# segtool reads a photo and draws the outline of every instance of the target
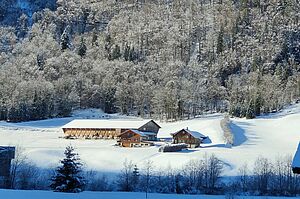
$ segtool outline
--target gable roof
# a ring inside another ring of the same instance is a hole
[[[178,131],[177,132],[172,134],[173,136],[177,134],[182,131],[184,131],[188,133],[194,137],[194,138],[203,139],[207,138],[208,137],[204,135],[197,131],[192,131],[188,129],[180,129],[182,130]]]
[[[157,125],[153,120],[107,120],[87,119],[76,119],[72,121],[63,126],[62,128],[96,128],[100,129],[109,128],[131,129],[138,129],[146,124],[150,122],[154,122]]]
[[[122,137],[121,136],[129,131],[130,131],[143,137],[146,137],[150,135],[156,135],[156,133],[150,132],[145,132],[137,130],[131,129],[128,130],[119,135],[118,137]]]
[[[297,149],[297,150],[294,156],[294,158],[292,164],[292,168],[300,168],[300,142]]]
[[[152,122],[157,126],[159,127],[157,128],[161,128],[161,126],[157,124],[159,123],[157,123],[153,120],[151,120],[146,123],[146,124],[150,122]]]

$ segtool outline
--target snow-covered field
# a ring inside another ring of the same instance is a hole
[[[144,193],[139,193],[117,192],[83,192],[78,194],[68,193],[58,193],[47,191],[36,191],[4,190],[0,190],[0,198],[19,199],[77,199],[121,199],[128,198],[133,199],[141,199],[146,198]],[[168,194],[164,194],[150,193],[148,195],[148,199],[205,199],[223,199],[227,197],[222,195],[217,196],[211,195],[184,195]],[[264,198],[273,199],[280,199],[286,197],[272,197],[238,196],[234,196],[234,198],[241,199],[266,199]]]
[[[122,148],[114,146],[116,141],[112,140],[68,140],[61,138],[63,133],[60,127],[75,118],[100,118],[108,120],[118,119],[127,119],[134,120],[135,118],[126,118],[116,115],[107,115],[99,111],[89,110],[82,112],[76,112],[72,118],[63,118],[21,123],[16,124],[12,123],[0,122],[0,145],[16,145],[24,148],[25,152],[30,159],[39,166],[43,168],[56,167],[59,161],[63,156],[63,151],[67,145],[72,144],[77,150],[82,160],[87,168],[103,172],[112,173],[118,173],[122,167],[123,163],[126,159],[142,167],[146,160],[152,160],[156,169],[173,168],[179,168],[190,160],[195,159],[201,159],[204,155],[213,153],[224,162],[226,166],[223,175],[232,176],[237,174],[239,168],[246,163],[253,164],[257,157],[262,156],[274,159],[277,157],[287,155],[293,155],[300,140],[300,105],[294,105],[279,113],[261,117],[252,120],[240,119],[232,119],[232,128],[236,137],[235,144],[232,148],[226,148],[222,137],[223,133],[220,127],[220,120],[224,117],[219,114],[213,114],[194,119],[172,123],[162,123],[158,122],[162,127],[159,133],[158,137],[168,137],[170,133],[174,132],[187,127],[191,130],[199,131],[211,139],[212,143],[208,144],[203,144],[201,148],[193,149],[186,151],[174,153],[162,153],[158,152],[158,147],[159,143],[155,146],[147,148]]]

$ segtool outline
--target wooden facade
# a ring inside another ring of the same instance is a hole
[[[116,129],[110,128],[106,129],[96,128],[64,128],[63,130],[66,137],[75,138],[95,139],[116,139],[118,135],[119,135],[123,132],[124,132],[129,129]]]
[[[179,144],[183,143],[188,145],[189,148],[194,148],[199,147],[205,137],[201,134],[197,132],[188,130],[189,129],[183,129],[179,131],[173,134],[172,133],[173,139],[173,144]]]
[[[64,134],[66,138],[71,138],[75,139],[79,138],[90,139],[117,139],[119,135],[130,129],[154,133],[148,138],[153,141],[157,139],[157,134],[159,130],[160,126],[152,120],[145,123],[140,124],[140,123],[135,124],[134,122],[130,121],[130,124],[125,125],[122,128],[122,121],[118,121],[116,122],[108,120],[106,121],[100,120],[102,121],[92,120],[88,121],[89,123],[83,120],[78,122],[76,121],[72,121],[71,124],[68,124],[62,127]],[[72,122],[77,124],[72,126]],[[104,124],[105,121],[108,124]],[[123,122],[126,123],[126,121]]]
[[[153,143],[149,141],[149,137],[147,135],[140,131],[136,130],[128,130],[126,131],[117,137],[119,137],[118,144],[119,146],[126,147],[143,147],[152,146],[153,144]]]
[[[140,131],[145,132],[153,132],[157,134],[160,128],[161,128],[155,121],[151,120],[150,121],[146,123],[137,129]],[[153,138],[150,137],[151,140],[155,140],[156,138],[157,137]]]

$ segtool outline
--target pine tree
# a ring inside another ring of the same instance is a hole
[[[124,51],[124,55],[123,56],[125,61],[126,61],[130,60],[131,62],[130,57],[130,49],[131,51],[130,46],[126,45]]]
[[[139,176],[140,178],[139,170],[136,164],[133,169],[133,174],[132,179],[133,177],[133,183],[132,183],[134,188],[135,190],[139,182]]]
[[[181,177],[182,178],[180,174],[177,174],[175,177],[175,192],[178,194],[182,194],[183,193],[182,188],[182,186],[180,182],[182,181]]]
[[[135,52],[135,51],[134,47],[132,47],[129,52],[129,61],[136,61],[134,60],[138,59],[138,57],[136,53]]]
[[[51,189],[58,192],[62,192],[77,193],[83,191],[83,188],[85,184],[84,181],[83,177],[80,175],[81,171],[82,164],[79,159],[78,154],[74,153],[74,149],[72,146],[68,146],[65,151],[64,154],[65,154],[65,158],[61,161],[62,166],[58,167],[56,171],[56,175],[52,178],[52,184],[50,185]]]
[[[221,26],[219,34],[217,40],[217,54],[219,54],[223,52],[224,48],[224,37],[223,39],[224,35],[224,30],[223,26]]]
[[[61,50],[65,50],[69,48],[69,40],[70,40],[69,36],[67,32],[68,26],[64,31],[62,35],[61,36],[60,40]]]
[[[85,42],[86,41],[82,38],[81,37],[81,42],[78,50],[78,54],[79,56],[84,57],[86,54],[87,48]]]
[[[114,60],[120,58],[122,56],[120,48],[119,44],[118,46],[117,44],[111,53],[109,57],[110,60]]]
[[[254,104],[252,99],[251,99],[248,107],[246,113],[246,117],[247,119],[251,119],[255,118],[255,109]]]

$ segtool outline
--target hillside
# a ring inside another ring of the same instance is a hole
[[[5,24],[0,26],[0,119],[15,122],[70,116],[71,110],[85,108],[101,108],[107,113],[118,113],[146,118],[153,117],[171,121],[192,118],[207,112],[228,112],[233,116],[252,118],[258,115],[278,111],[285,106],[298,100],[300,95],[300,62],[299,49],[300,35],[298,14],[300,10],[298,2],[290,0],[258,1],[251,0],[235,1],[230,0],[214,1],[202,0],[134,1],[128,0],[122,1],[74,0],[62,1],[4,0],[0,7],[0,21]]]
[[[149,160],[153,161],[156,170],[164,170],[168,168],[180,168],[190,160],[203,158],[207,154],[214,154],[226,164],[223,174],[227,176],[233,176],[237,175],[240,168],[246,163],[252,168],[255,161],[259,156],[266,157],[273,160],[286,155],[293,155],[299,142],[300,116],[300,105],[294,105],[282,112],[250,120],[246,119],[232,119],[231,127],[236,138],[233,148],[226,148],[223,139],[222,131],[219,124],[223,116],[215,114],[204,116],[200,118],[172,123],[159,123],[162,127],[159,132],[158,137],[168,137],[170,133],[186,127],[199,131],[206,135],[211,139],[212,143],[206,144],[202,144],[200,148],[190,150],[176,153],[162,153],[158,152],[158,146],[162,144],[158,142],[155,146],[147,148],[121,148],[113,145],[117,142],[113,140],[68,140],[61,138],[63,133],[60,127],[64,124],[72,120],[73,118],[64,118],[14,124],[3,122],[0,123],[0,145],[15,145],[23,147],[29,159],[40,167],[45,168],[51,168],[55,167],[63,156],[64,148],[71,143],[77,150],[87,169],[91,169],[108,174],[119,173],[123,166],[125,160],[131,161],[135,164],[143,166],[145,162]],[[106,121],[117,119],[122,120],[128,119],[135,120],[134,118],[125,118],[121,116],[114,115],[114,117]],[[81,116],[85,117],[92,112],[82,114],[78,113],[74,118]],[[94,113],[94,117],[103,117],[102,112]]]

